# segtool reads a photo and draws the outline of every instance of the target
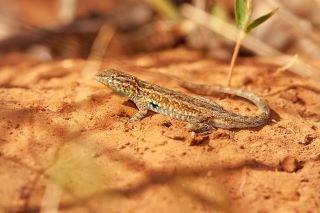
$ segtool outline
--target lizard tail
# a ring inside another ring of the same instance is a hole
[[[267,123],[270,117],[271,112],[269,107],[265,101],[254,93],[240,89],[231,88],[227,87],[219,86],[213,86],[207,85],[197,84],[181,81],[179,81],[179,85],[186,89],[199,95],[210,96],[214,95],[218,93],[222,93],[229,94],[241,97],[251,102],[256,106],[257,106],[260,112],[257,116],[247,116],[237,115],[232,118],[236,123],[232,124],[229,124],[230,128],[256,127],[263,125]]]

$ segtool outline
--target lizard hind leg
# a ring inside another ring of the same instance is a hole
[[[198,122],[200,123],[190,123],[189,126],[190,130],[194,132],[194,133],[198,133],[202,135],[202,134],[205,135],[212,133],[215,129],[215,127],[213,127],[213,126],[206,123],[202,123]]]

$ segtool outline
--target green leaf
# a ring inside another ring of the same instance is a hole
[[[258,26],[260,25],[267,20],[276,13],[279,8],[276,8],[276,9],[256,19],[249,24],[245,31],[247,33],[248,33]]]
[[[243,29],[244,25],[245,17],[246,17],[247,9],[246,5],[247,1],[245,0],[235,0],[234,5],[235,20],[238,28]]]

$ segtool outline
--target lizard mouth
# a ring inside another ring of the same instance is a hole
[[[102,73],[103,74],[97,74],[95,77],[96,81],[101,82],[99,83],[107,84],[108,83],[110,79]]]
[[[102,76],[100,75],[96,75],[95,78],[95,80],[101,83],[104,83],[104,80]]]

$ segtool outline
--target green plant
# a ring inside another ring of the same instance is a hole
[[[230,65],[230,67],[228,75],[228,85],[230,88],[231,84],[231,79],[236,59],[237,58],[241,43],[247,33],[251,32],[252,30],[260,25],[274,15],[278,8],[270,12],[251,21],[252,11],[253,11],[252,6],[252,1],[254,0],[234,0],[234,8],[235,18],[236,24],[239,30],[239,31],[236,43],[232,57]]]

